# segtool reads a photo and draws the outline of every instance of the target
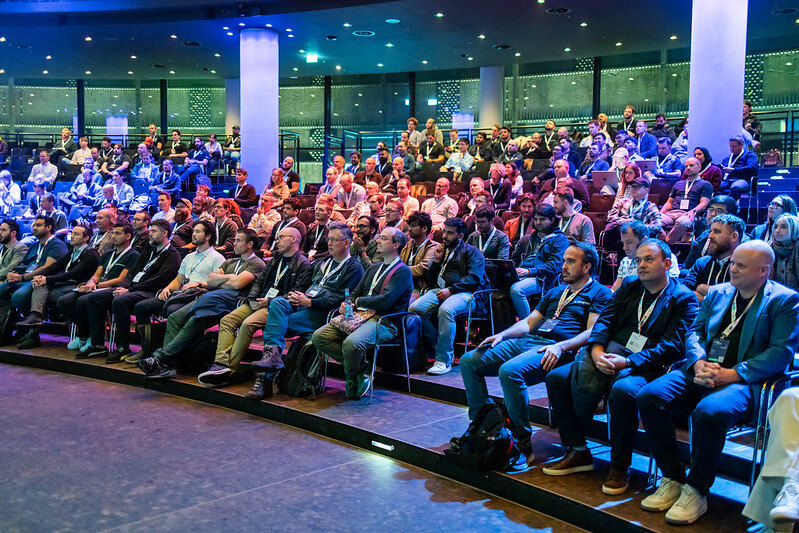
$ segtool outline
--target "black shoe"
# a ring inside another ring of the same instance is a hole
[[[201,384],[214,385],[221,385],[225,384],[229,381],[232,374],[233,373],[229,367],[215,362],[207,371],[202,373],[198,376],[198,380]]]
[[[80,352],[75,355],[75,359],[80,359],[97,358],[101,357],[108,358],[109,352],[106,347],[101,345],[102,346],[94,346],[90,348],[87,352]]]
[[[43,325],[43,317],[40,313],[33,311],[28,317],[23,320],[16,323],[16,327],[37,327]]]
[[[128,347],[119,347],[113,351],[108,354],[105,360],[106,364],[112,364],[121,362],[125,358],[132,353]]]
[[[31,331],[22,338],[20,342],[16,345],[17,349],[22,349],[20,350],[36,348],[41,346],[41,342],[40,337],[38,331],[36,332]]]
[[[147,365],[150,369],[150,372],[145,371],[145,379],[156,380],[169,379],[177,375],[176,369],[172,366],[153,357],[154,358],[148,358],[136,364],[144,370],[143,363],[153,361]]]
[[[278,370],[284,368],[284,364],[282,360],[282,351],[278,346],[272,345],[264,345],[263,351],[264,353],[263,357],[258,361],[251,362],[251,367],[257,371],[268,370]]]
[[[257,400],[262,400],[273,395],[273,381],[267,377],[265,372],[260,372],[256,374],[256,380],[251,390],[247,392],[245,396],[250,399]]]
[[[149,375],[156,372],[156,370],[158,367],[158,361],[153,357],[149,357],[138,361],[135,363],[137,367],[141,369],[145,374],[145,375]]]

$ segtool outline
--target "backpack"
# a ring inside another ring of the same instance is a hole
[[[215,359],[217,342],[218,342],[218,331],[208,331],[193,339],[187,348],[177,355],[175,362],[178,373],[185,375],[197,375],[205,371],[211,366]]]
[[[311,344],[310,335],[300,335],[291,345],[283,360],[284,368],[279,371],[275,379],[279,392],[295,397],[308,397],[314,400],[317,393],[321,393],[324,362],[323,355]]]
[[[450,440],[451,448],[444,451],[445,457],[452,462],[459,465],[486,470],[504,470],[518,457],[520,452],[515,438],[511,431],[511,425],[506,408],[503,404],[490,403],[483,406],[479,411],[463,436],[454,438]]]

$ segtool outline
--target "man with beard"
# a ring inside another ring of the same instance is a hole
[[[132,228],[134,232],[132,238],[131,245],[133,249],[140,253],[144,253],[145,249],[149,246],[149,226],[151,219],[149,212],[145,211],[137,211],[134,215],[131,221]]]
[[[193,226],[195,222],[191,217],[192,203],[188,200],[184,198],[177,201],[175,208],[174,220],[172,224],[172,230],[171,241],[176,247],[181,248],[188,246],[191,250],[194,246],[192,240]]]
[[[707,254],[696,261],[683,282],[685,286],[694,291],[697,299],[701,303],[711,286],[729,281],[730,277],[730,258],[737,247],[741,244],[746,226],[743,220],[736,216],[727,214],[715,216],[711,223],[710,232],[707,238]]]
[[[351,256],[359,260],[365,270],[374,263],[382,261],[382,257],[378,252],[378,241],[374,238],[377,233],[379,228],[379,221],[373,216],[362,216],[357,221],[350,251]]]
[[[427,236],[431,233],[432,222],[430,216],[423,212],[414,212],[408,219],[408,227],[409,240],[400,253],[401,259],[410,267],[413,278],[414,288],[411,301],[415,300],[423,289],[427,288],[427,272],[435,256],[435,251],[441,245]]]
[[[7,218],[0,223],[0,256],[0,287],[5,283],[7,274],[13,270],[24,258],[28,250],[28,246],[19,242],[17,238],[19,234],[20,228],[16,221]]]

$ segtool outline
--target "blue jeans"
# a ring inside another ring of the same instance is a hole
[[[31,299],[33,292],[32,282],[24,282],[16,283],[17,287],[11,296],[11,306],[24,316],[29,315],[31,310]]]
[[[442,303],[438,301],[437,294],[441,289],[436,288],[428,291],[409,306],[409,312],[419,315],[422,319],[424,337],[429,346],[435,345],[435,358],[437,362],[442,362],[449,366],[453,363],[454,356],[454,343],[456,331],[456,317],[469,311],[469,302],[472,294],[468,292],[453,294]],[[438,319],[438,329],[430,318],[437,309]],[[475,306],[473,299],[471,305],[472,310]]]
[[[539,348],[555,342],[532,334],[528,334],[520,338],[504,340],[493,348],[481,348],[470,351],[460,359],[460,367],[469,406],[469,418],[473,419],[481,407],[490,402],[485,380],[485,376],[499,376],[503,391],[504,402],[514,429],[514,433],[520,441],[525,442],[531,437],[528,406],[529,402],[527,388],[543,381],[547,373],[540,367],[543,354],[538,352]]]
[[[363,370],[367,355],[372,354],[376,341],[385,342],[395,338],[397,334],[397,326],[392,323],[384,324],[378,329],[378,317],[374,317],[363,324],[349,335],[347,335],[328,323],[315,331],[312,336],[312,342],[320,352],[324,353],[343,364],[345,375],[348,379],[352,379]]]
[[[529,316],[531,312],[528,297],[540,293],[542,289],[540,282],[536,277],[527,277],[513,284],[510,289],[510,295],[517,317],[522,320]]]
[[[723,192],[728,192],[730,196],[738,200],[742,194],[749,191],[749,181],[742,179],[732,179],[728,180],[723,180],[720,185],[719,190]]]
[[[188,166],[181,165],[178,170],[181,177],[181,182],[185,182],[190,176],[195,175],[202,173],[202,169],[200,165],[196,164],[192,164]]]
[[[324,324],[324,318],[320,319],[318,312],[312,312],[310,308],[304,307],[294,308],[284,297],[277,297],[270,300],[267,320],[263,333],[263,344],[277,346],[282,350],[285,346],[285,337],[289,331],[293,335],[301,335],[311,333]]]
[[[232,151],[226,150],[224,153],[224,157],[230,160],[230,166],[234,168],[236,167],[240,159],[240,151],[236,150]]]
[[[744,383],[734,383],[720,389],[708,389],[694,383],[692,369],[687,376],[682,370],[675,370],[653,381],[641,390],[636,400],[652,453],[664,476],[682,483],[687,483],[701,494],[707,495],[715,479],[717,465],[722,452],[728,429],[750,419],[752,415],[753,399],[751,386]],[[680,460],[672,417],[674,413],[690,414],[692,426],[690,447],[691,451],[691,468],[688,477]]]

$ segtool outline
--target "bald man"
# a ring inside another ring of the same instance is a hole
[[[200,383],[210,385],[222,385],[227,383],[248,349],[254,333],[265,326],[269,302],[273,297],[286,295],[292,290],[306,291],[311,282],[312,269],[310,261],[299,251],[302,235],[295,227],[286,227],[278,232],[276,239],[276,252],[253,284],[247,297],[246,302],[222,318],[219,327],[219,335],[215,360],[209,370],[199,375],[198,379]]]
[[[751,419],[757,390],[764,381],[784,373],[793,358],[799,343],[799,293],[768,279],[775,259],[771,247],[762,240],[752,240],[737,246],[730,261],[730,282],[710,287],[696,319],[686,337],[686,365],[646,385],[638,394],[637,401],[641,417],[653,455],[663,473],[662,481],[656,492],[643,500],[640,505],[648,511],[666,511],[666,521],[673,524],[691,524],[707,510],[706,497],[716,476],[716,469],[729,428]],[[687,477],[680,459],[671,415],[676,412],[690,413],[693,427],[691,438],[691,468]]]

